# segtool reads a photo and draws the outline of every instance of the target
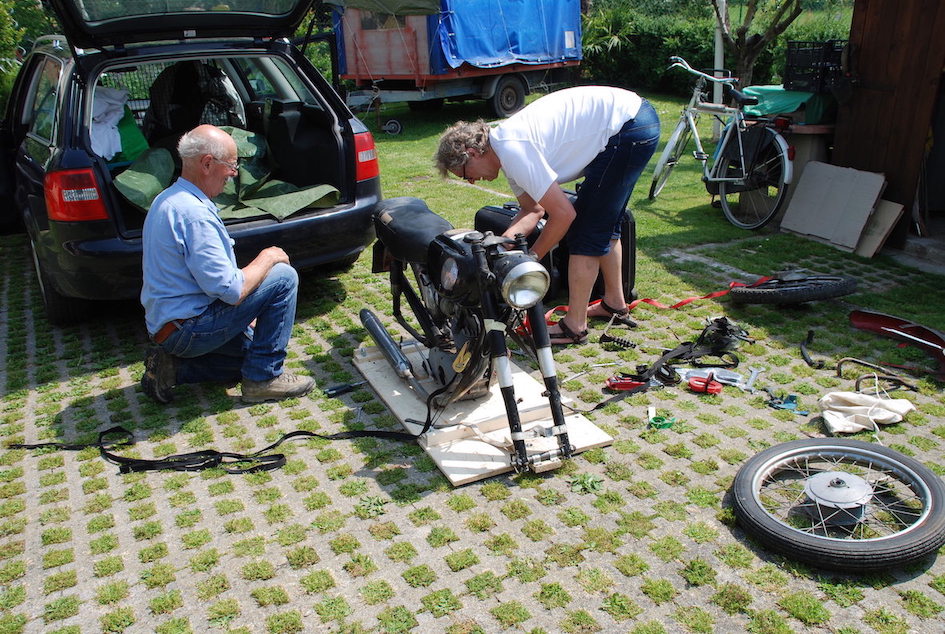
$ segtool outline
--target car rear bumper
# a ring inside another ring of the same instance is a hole
[[[69,297],[97,300],[130,299],[139,297],[142,280],[141,265],[142,239],[101,238],[103,232],[100,223],[52,223],[49,230],[41,233],[36,243],[37,253],[51,282],[60,294]],[[379,194],[359,200],[357,204],[343,208],[324,210],[307,217],[276,222],[269,220],[253,221],[229,226],[228,230],[236,242],[235,249],[239,266],[245,266],[263,249],[274,245],[284,248],[296,270],[304,270],[351,258],[360,252],[374,240],[373,213]]]

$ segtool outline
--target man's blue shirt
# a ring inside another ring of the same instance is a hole
[[[182,177],[154,199],[146,218],[143,230],[143,284],[141,295],[148,332],[153,336],[166,322],[200,315],[216,298],[233,305],[239,301],[243,284],[243,275],[237,265],[232,240],[229,236],[215,206],[197,186]]]

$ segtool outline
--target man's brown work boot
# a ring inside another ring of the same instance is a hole
[[[151,344],[148,349],[145,361],[145,372],[141,379],[141,385],[143,392],[157,402],[163,404],[170,403],[173,399],[172,389],[176,383],[177,359],[168,353],[157,344]]]
[[[242,401],[249,403],[256,403],[271,400],[278,400],[302,396],[311,391],[315,384],[314,378],[304,376],[286,373],[265,381],[254,381],[243,379],[242,384]]]

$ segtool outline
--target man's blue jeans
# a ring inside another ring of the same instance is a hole
[[[571,255],[601,256],[609,252],[611,241],[620,238],[625,209],[637,181],[654,153],[660,138],[660,121],[657,113],[650,103],[644,100],[636,117],[625,124],[620,131],[609,139],[606,146],[584,170],[584,179],[578,191],[574,206],[577,216],[566,234],[566,242]]]
[[[208,382],[264,381],[282,374],[286,350],[295,318],[298,286],[298,274],[289,264],[279,263],[273,267],[258,288],[237,305],[231,305],[216,299],[201,315],[181,321],[179,329],[171,334],[161,345],[166,352],[178,358],[177,384]],[[255,329],[249,326],[255,318]]]

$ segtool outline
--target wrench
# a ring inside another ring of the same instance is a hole
[[[743,390],[747,391],[752,395],[755,391],[754,384],[758,375],[767,369],[763,367],[749,366],[750,375],[746,382],[742,388]]]

